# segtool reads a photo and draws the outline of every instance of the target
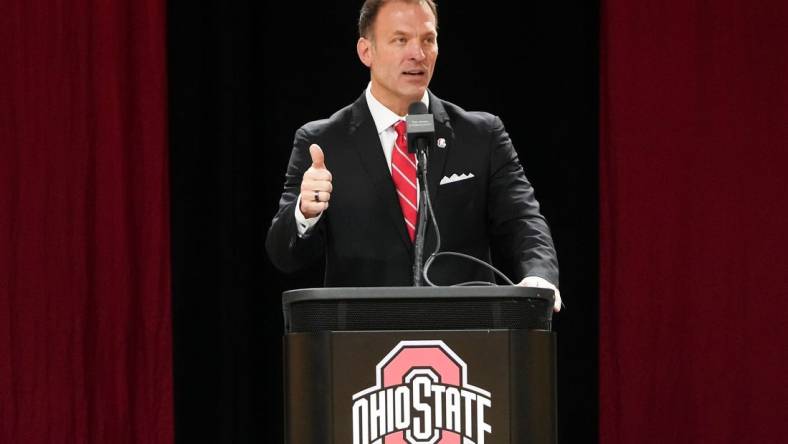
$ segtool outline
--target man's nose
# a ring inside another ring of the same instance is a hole
[[[425,51],[419,42],[414,42],[409,45],[409,54],[410,58],[419,61],[424,60],[426,57]]]

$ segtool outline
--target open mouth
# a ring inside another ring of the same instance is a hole
[[[408,76],[413,76],[415,77],[420,76],[424,76],[426,73],[426,71],[421,69],[415,69],[411,70],[407,70],[402,72],[403,75]]]

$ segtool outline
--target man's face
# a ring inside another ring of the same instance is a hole
[[[408,105],[413,102],[421,99],[430,82],[438,53],[436,19],[427,5],[422,3],[409,3],[398,1],[391,1],[383,6],[379,11],[371,31],[370,39],[360,38],[357,47],[359,56],[364,64],[370,68],[373,94],[379,101],[399,114],[404,115]]]

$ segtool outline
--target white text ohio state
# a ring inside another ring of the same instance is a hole
[[[353,444],[374,444],[383,437],[391,433],[402,431],[405,441],[410,444],[420,444],[435,443],[442,431],[455,432],[463,437],[463,443],[481,444],[485,443],[485,434],[492,433],[491,426],[485,422],[485,413],[491,406],[491,400],[488,394],[462,387],[439,384],[432,375],[421,374],[408,379],[407,384],[388,387],[367,394],[354,400],[352,411],[353,419]]]

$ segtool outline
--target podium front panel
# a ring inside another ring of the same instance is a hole
[[[555,335],[548,331],[503,329],[499,330],[413,331],[362,331],[291,333],[285,336],[286,378],[286,442],[292,444],[334,443],[339,444],[469,444],[493,444],[514,443],[555,444],[556,434]]]

